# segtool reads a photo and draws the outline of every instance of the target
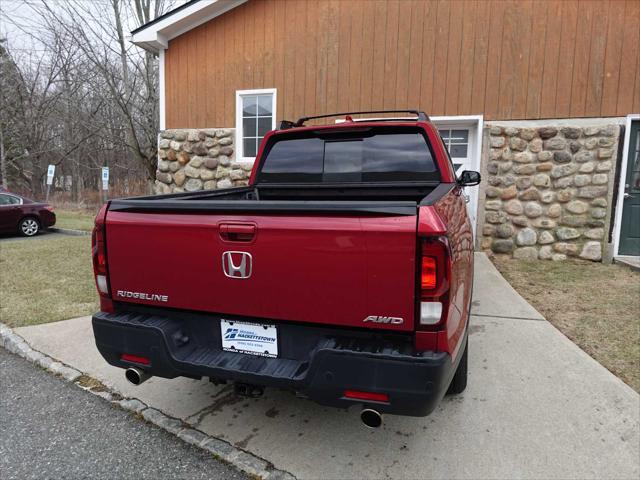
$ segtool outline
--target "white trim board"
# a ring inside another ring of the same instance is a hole
[[[273,98],[272,119],[272,130],[275,130],[276,126],[277,104],[277,88],[268,88],[266,89],[242,90],[236,90],[236,107],[235,136],[234,140],[235,144],[234,149],[236,153],[236,161],[254,162],[255,158],[253,157],[245,157],[243,152],[242,131],[242,97],[249,95],[257,95],[272,94]]]
[[[640,121],[640,114],[631,114],[626,117],[622,159],[619,172],[618,181],[617,199],[616,204],[615,211],[614,228],[612,237],[613,243],[613,255],[614,257],[619,255],[619,248],[624,195],[626,174],[628,162],[628,154],[630,142],[631,126],[632,121]]]
[[[529,127],[531,128],[553,126],[557,127],[568,126],[577,127],[598,126],[605,124],[617,124],[622,125],[625,121],[625,117],[590,117],[586,118],[565,118],[547,119],[525,120],[488,120],[487,124],[505,127],[510,126],[520,128]]]
[[[159,82],[158,86],[159,108],[159,127],[160,131],[166,130],[166,105],[165,101],[166,97],[165,86],[165,50],[161,49],[159,52]]]

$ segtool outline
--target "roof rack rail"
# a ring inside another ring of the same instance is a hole
[[[387,110],[369,111],[347,112],[334,113],[322,115],[303,117],[299,118],[295,123],[286,121],[286,128],[282,128],[285,122],[282,122],[281,129],[303,126],[306,121],[314,119],[325,118],[337,116],[345,116],[365,114],[375,114],[398,113],[411,113],[417,115],[417,121],[429,121],[428,115],[423,111],[412,109],[408,109],[406,110]]]

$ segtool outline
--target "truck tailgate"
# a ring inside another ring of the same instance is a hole
[[[111,293],[114,300],[173,308],[258,318],[404,331],[413,330],[415,308],[417,215],[379,215],[279,213],[238,214],[194,212],[155,213],[128,211],[108,211],[106,219],[106,239]],[[384,319],[364,322],[370,316],[395,318],[392,323]]]

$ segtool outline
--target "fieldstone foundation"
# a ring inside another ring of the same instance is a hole
[[[530,128],[507,127],[488,124],[485,131],[483,150],[489,157],[483,162],[484,200],[481,204],[479,229],[480,247],[495,253],[510,254],[515,258],[551,260],[563,260],[570,256],[596,261],[601,261],[610,212],[610,202],[620,128],[617,124],[585,127],[553,126]]]
[[[167,130],[160,132],[158,156],[158,169],[156,173],[155,189],[158,194],[229,188],[236,186],[247,186],[253,162],[235,162],[234,129],[213,128],[209,129]]]

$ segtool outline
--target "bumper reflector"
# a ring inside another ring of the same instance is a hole
[[[141,364],[142,365],[150,365],[150,359],[143,357],[135,355],[123,353],[121,356],[121,360],[124,361]]]
[[[389,397],[387,394],[381,393],[368,392],[352,390],[346,390],[344,393],[344,397],[353,399],[373,401],[382,402],[389,402]]]
[[[425,325],[432,325],[436,324],[440,321],[442,314],[442,302],[435,302],[423,301],[421,303],[421,307],[420,324]]]

